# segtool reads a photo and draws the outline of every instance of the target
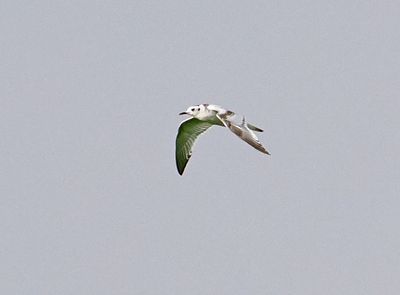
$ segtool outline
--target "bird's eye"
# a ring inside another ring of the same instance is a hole
[[[192,107],[191,111],[195,111],[194,107],[193,109]]]

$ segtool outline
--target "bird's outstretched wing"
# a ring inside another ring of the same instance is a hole
[[[248,125],[244,118],[244,116],[241,124],[234,123],[229,117],[225,117],[220,115],[216,115],[223,123],[226,127],[230,129],[233,133],[256,149],[263,153],[270,155],[270,154],[263,146],[258,139],[254,132],[250,129],[257,131],[262,132],[262,130],[252,125]],[[248,128],[251,126],[251,128],[252,129]]]
[[[193,146],[197,137],[208,129],[213,124],[199,120],[195,118],[191,118],[183,122],[182,122],[179,128],[176,140],[176,163],[179,175],[182,175],[187,164],[191,156]]]

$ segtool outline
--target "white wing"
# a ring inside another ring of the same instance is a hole
[[[230,118],[226,117],[225,118],[219,115],[216,116],[224,123],[224,125],[227,127],[236,135],[243,140],[252,146],[256,149],[263,153],[270,155],[270,154],[262,145],[253,131],[251,130],[243,117],[242,122],[241,124],[234,123]],[[258,130],[256,131],[262,132],[262,130],[256,127],[252,125],[250,125],[252,129],[255,128]]]
[[[179,175],[182,175],[187,164],[191,156],[193,146],[197,137],[208,129],[213,124],[199,120],[195,118],[191,118],[183,122],[182,122],[179,128],[176,140],[176,163]]]

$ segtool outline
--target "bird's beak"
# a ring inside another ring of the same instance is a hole
[[[186,115],[188,113],[186,112],[183,112],[179,113],[179,115]]]

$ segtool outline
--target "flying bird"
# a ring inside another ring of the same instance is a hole
[[[271,155],[261,144],[254,132],[263,132],[263,130],[246,122],[244,115],[237,123],[237,115],[233,112],[216,105],[208,104],[198,104],[200,105],[191,106],[184,112],[179,113],[179,115],[189,115],[191,117],[180,124],[176,140],[176,163],[178,172],[181,176],[192,154],[192,148],[198,136],[203,133],[209,128],[214,125],[226,127],[236,135],[256,149],[265,154]]]

